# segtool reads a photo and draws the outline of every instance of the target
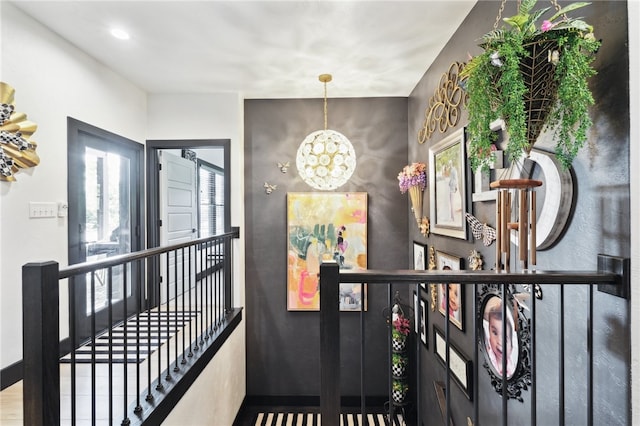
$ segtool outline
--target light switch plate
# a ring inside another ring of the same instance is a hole
[[[55,202],[29,202],[29,218],[48,218],[57,217],[58,211],[58,204]]]

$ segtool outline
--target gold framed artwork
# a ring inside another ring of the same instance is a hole
[[[341,269],[362,270],[367,269],[367,192],[307,192],[307,193],[287,193],[287,240],[288,248],[287,279],[287,311],[319,311],[319,268],[322,261],[335,260]],[[340,283],[340,311],[355,311],[366,310],[366,285],[359,283]]]

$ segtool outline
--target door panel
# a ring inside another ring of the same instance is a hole
[[[160,228],[160,241],[163,246],[186,242],[197,238],[198,233],[196,164],[192,161],[164,151],[159,151],[160,173],[160,199],[167,201],[160,204],[160,214],[162,226]],[[160,265],[161,281],[166,284],[161,286],[160,298],[161,304],[177,295],[176,289],[182,289],[182,274],[176,275],[170,273],[167,278],[167,256],[162,256]],[[175,267],[182,271],[182,253],[178,252],[168,255],[169,270],[173,271]]]
[[[79,121],[69,118],[68,123],[69,152],[68,157],[69,239],[69,263],[74,264],[97,260],[116,255],[128,253],[141,249],[141,223],[142,165],[143,145]],[[76,278],[70,289],[75,321],[75,342],[80,343],[94,332],[99,332],[135,313],[140,305],[140,268],[128,264],[126,274],[122,266]],[[113,324],[109,324],[107,309],[111,301]],[[95,329],[91,330],[91,323],[95,323]],[[126,313],[124,308],[126,298]]]
[[[147,222],[149,226],[147,234],[147,248],[157,247],[165,243],[164,236],[162,243],[160,234],[165,231],[161,225],[163,219],[160,212],[166,200],[167,193],[162,194],[160,188],[161,172],[159,164],[160,159],[159,152],[169,150],[179,153],[184,150],[192,150],[197,153],[198,160],[206,160],[211,165],[219,168],[220,174],[220,187],[215,200],[215,212],[220,215],[220,219],[202,227],[199,232],[200,236],[209,236],[215,233],[230,230],[231,216],[230,201],[231,197],[230,186],[231,141],[227,139],[204,139],[200,140],[146,140],[147,204]],[[163,277],[159,276],[166,273],[166,264],[160,265],[160,258],[153,258],[148,263],[148,281],[156,286]],[[151,291],[148,296],[150,307],[158,306],[160,296]],[[193,259],[201,259],[198,253],[192,253]],[[166,288],[165,281],[162,286]]]

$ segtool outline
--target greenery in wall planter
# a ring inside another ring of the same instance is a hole
[[[408,360],[407,356],[403,353],[392,353],[392,362],[394,365],[405,366],[407,365],[408,361]]]
[[[553,0],[556,12],[547,18],[551,7],[533,10],[538,0],[522,0],[516,15],[503,19],[510,27],[497,28],[505,2],[504,0],[492,32],[486,33],[480,46],[484,49],[483,53],[471,59],[461,73],[469,98],[468,108],[469,118],[468,130],[470,143],[468,151],[472,169],[487,169],[492,160],[492,146],[498,135],[490,129],[490,123],[500,118],[504,119],[509,137],[506,152],[510,160],[516,160],[531,150],[541,131],[546,126],[555,129],[556,155],[564,167],[569,167],[587,138],[587,132],[592,123],[587,110],[595,102],[588,86],[588,79],[596,73],[591,64],[601,43],[595,39],[592,26],[578,18],[570,18],[565,14],[591,4],[586,2],[576,2],[562,8]]]

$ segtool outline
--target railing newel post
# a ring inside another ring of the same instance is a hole
[[[320,264],[320,400],[320,410],[323,423],[331,425],[340,425],[340,403],[341,399],[340,388],[340,322],[339,299],[339,277],[340,273],[338,264],[334,260]]]
[[[25,264],[22,269],[22,303],[23,341],[23,413],[25,426],[60,425],[60,381],[59,358],[60,353],[59,330],[59,266],[57,262],[49,261],[47,262]]]

